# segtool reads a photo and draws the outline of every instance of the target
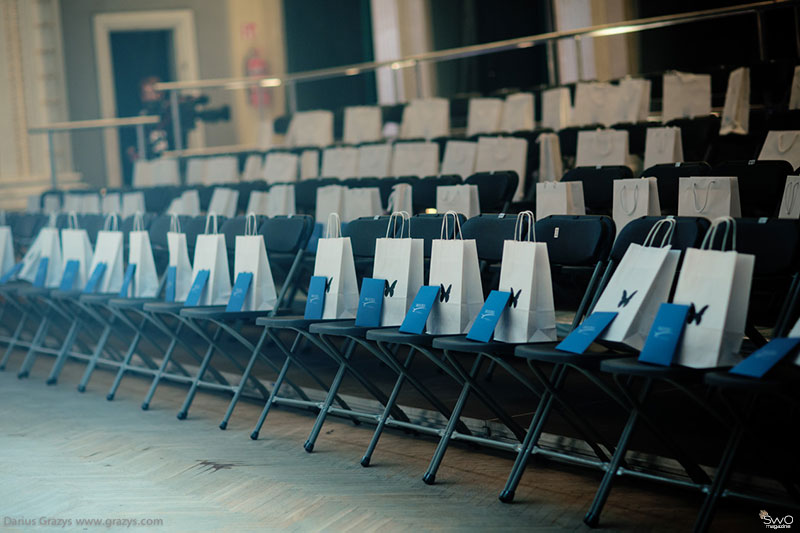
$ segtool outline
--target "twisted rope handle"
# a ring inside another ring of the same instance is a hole
[[[457,234],[459,239],[463,240],[460,223],[457,212],[450,210],[445,213],[443,220],[442,227],[440,233],[440,239],[446,240],[449,233],[449,227],[448,220],[450,215],[452,215],[454,222],[454,227],[453,240],[455,240]]]
[[[535,218],[533,212],[529,210],[519,213],[516,220],[514,232],[514,239],[517,241],[521,241],[536,242],[535,227]],[[527,221],[528,223],[527,239],[523,238],[524,223]]]
[[[713,220],[711,225],[702,242],[700,249],[711,249],[715,240],[717,231],[720,226],[725,225],[725,232],[721,244],[721,250],[726,252],[726,243],[730,246],[727,250],[736,250],[736,223],[734,218],[725,216],[727,217],[720,217]],[[731,237],[729,242],[729,236]]]
[[[627,189],[627,184],[623,184],[620,188],[620,205],[622,208],[624,213],[629,216],[632,216],[636,210],[638,203],[639,189],[638,184],[634,185],[633,194],[633,200],[634,204],[632,209],[628,210],[625,206],[625,192]]]
[[[784,153],[788,151],[793,145],[797,137],[797,134],[793,132],[782,132],[778,134],[777,144],[777,148],[780,153]],[[782,147],[782,142],[785,136],[791,136],[791,141],[786,148]]]
[[[245,233],[246,236],[255,236],[257,233],[257,219],[255,213],[252,212],[248,213],[246,218]]]
[[[328,219],[325,238],[341,238],[341,222],[338,213],[329,213]]]
[[[143,214],[141,211],[138,211],[134,214],[133,231],[144,231],[144,227]]]
[[[212,229],[211,234],[218,234],[218,221],[216,212],[210,211],[207,216],[204,233],[209,235],[209,223],[212,222]]]
[[[673,238],[676,225],[676,221],[671,218],[667,219],[662,219],[658,221],[652,226],[643,243],[644,247],[652,246],[659,231],[665,225],[669,225],[661,241],[660,247],[664,247],[671,243]]]
[[[172,212],[170,220],[170,232],[177,233],[181,233],[181,228],[179,215]]]
[[[71,211],[68,216],[68,228],[71,229],[78,229],[79,227],[77,214],[75,211]]]
[[[119,231],[119,218],[116,213],[112,213],[107,215],[104,223],[104,231]]]
[[[710,189],[712,185],[716,183],[716,180],[709,180],[706,185],[706,195],[705,200],[702,207],[698,207],[697,190],[697,183],[693,181],[692,185],[693,201],[696,212],[701,213],[706,209],[709,200],[710,194]]]
[[[800,186],[800,182],[791,183],[787,181],[786,188],[786,194],[789,194],[789,199],[788,204],[786,207],[786,213],[788,216],[792,212],[797,192]],[[791,194],[788,193],[791,188]]]

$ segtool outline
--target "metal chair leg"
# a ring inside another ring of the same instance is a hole
[[[109,402],[113,400],[117,390],[121,383],[123,377],[128,368],[142,337],[142,332],[138,329],[126,353],[122,362],[119,367],[113,383],[108,392],[106,398]],[[79,386],[79,391],[83,392],[96,363],[97,359],[93,358],[86,370],[84,378]]]
[[[238,402],[245,385],[249,377],[257,357],[258,358],[267,335],[265,329],[261,335],[242,374],[239,384],[236,387],[235,391],[224,416],[218,427],[222,430],[226,430],[229,419],[232,415],[234,409]],[[274,388],[271,395],[275,393]]]
[[[28,377],[35,360],[37,351],[44,338],[45,338],[50,325],[50,319],[49,314],[45,314],[42,319],[42,321],[36,331],[30,346],[17,375],[18,379],[22,379]]]
[[[51,371],[46,381],[47,386],[56,384],[57,380],[75,341],[81,324],[81,319],[75,318],[69,328],[61,348],[51,369]]]
[[[9,342],[3,357],[2,361],[0,361],[0,371],[5,370],[9,357],[14,350],[25,327],[29,313],[26,310],[21,316],[18,324]]]

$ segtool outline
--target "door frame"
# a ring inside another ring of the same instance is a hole
[[[100,98],[100,110],[102,118],[116,118],[116,95],[110,33],[120,31],[172,30],[174,75],[177,81],[198,80],[199,70],[194,15],[191,9],[178,9],[176,10],[155,10],[96,14],[94,18],[94,37],[96,52],[97,79]],[[104,147],[107,185],[111,187],[121,187],[122,179],[118,129],[107,127],[104,131]],[[188,145],[204,145],[204,131],[201,123],[190,137]]]

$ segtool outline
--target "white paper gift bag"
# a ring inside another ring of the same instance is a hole
[[[741,67],[731,72],[729,76],[724,105],[721,120],[719,134],[722,135],[734,133],[744,135],[748,133],[749,129],[750,97],[750,69],[746,67]]]
[[[500,126],[500,131],[506,132],[527,131],[531,131],[535,129],[534,116],[534,99],[532,93],[522,92],[507,95],[503,104]]]
[[[285,216],[295,214],[295,189],[294,185],[273,185],[269,191],[266,214],[271,217],[278,216]]]
[[[225,156],[216,156],[208,159],[206,165],[206,175],[204,183],[208,185],[236,182],[239,180],[238,161],[238,157],[231,155]]]
[[[515,137],[479,137],[475,168],[475,172],[510,171],[516,172],[519,179],[516,191],[513,197],[514,202],[523,200],[527,172],[528,140]]]
[[[484,133],[495,133],[499,131],[501,117],[503,104],[503,100],[496,98],[470,98],[468,106],[467,129],[467,137],[474,135]]]
[[[214,187],[207,212],[213,212],[219,215],[228,218],[232,218],[236,216],[238,204],[239,191],[235,189],[224,187]]]
[[[297,180],[298,172],[298,156],[294,154],[285,152],[272,152],[266,155],[263,173],[265,180],[270,183],[283,182],[292,182]]]
[[[197,304],[202,306],[215,305],[227,305],[231,292],[231,283],[225,235],[218,232],[216,214],[212,213],[207,216],[205,233],[197,236],[191,279],[193,283],[199,272],[205,270],[209,271],[208,279]]]
[[[592,312],[616,312],[617,316],[601,338],[605,340],[623,343],[638,350],[642,349],[660,305],[668,300],[681,252],[677,250],[673,251],[670,245],[675,225],[675,219],[663,219],[654,224],[642,245],[631,243],[599,298]],[[659,245],[656,241],[661,228],[665,229]]]
[[[189,216],[200,216],[200,205],[199,192],[195,189],[190,189],[185,191],[177,198],[172,201],[167,211],[168,214],[184,215]]]
[[[558,131],[569,126],[572,121],[571,115],[572,111],[571,101],[569,89],[565,87],[556,88],[542,91],[542,127]]]
[[[42,213],[47,214],[57,213],[62,211],[61,202],[61,198],[57,195],[45,195],[43,199]],[[37,194],[37,200],[39,198]]]
[[[407,212],[394,212],[390,218],[386,237],[376,239],[373,278],[386,280],[381,316],[381,327],[401,325],[414,298],[424,282],[424,262],[423,239],[414,239],[411,235],[411,220]]]
[[[121,215],[123,219],[141,212],[142,213],[147,212],[145,202],[145,198],[144,193],[140,191],[130,192],[122,194]]]
[[[570,182],[561,181],[559,182],[541,182],[536,184],[536,217],[540,220],[551,215],[585,215],[585,206],[583,192],[583,185],[580,181]]]
[[[387,143],[379,144],[364,145],[359,147],[359,149],[357,177],[384,177],[389,176],[393,154],[392,145]]]
[[[312,179],[320,177],[319,173],[320,169],[320,152],[316,149],[310,149],[302,151],[299,161],[300,169],[300,180]]]
[[[207,159],[203,157],[193,157],[188,160],[186,170],[186,185],[200,185],[205,184],[206,179]]]
[[[615,122],[615,116],[620,105],[620,95],[619,86],[604,82],[581,82],[576,85],[575,104],[572,114],[572,124],[576,126],[599,124],[609,126]]]
[[[242,181],[254,181],[263,179],[263,162],[264,158],[258,154],[252,154],[247,157],[245,161],[245,166],[242,175]]]
[[[681,130],[679,127],[659,127],[657,128],[647,128],[646,133],[644,168],[646,169],[658,164],[682,162],[684,158],[683,154]]]
[[[457,175],[463,178],[468,177],[474,173],[477,153],[477,142],[454,140],[448,140],[446,144],[444,156],[442,163],[441,170],[441,175]]]
[[[359,294],[351,242],[349,237],[342,237],[338,214],[331,213],[327,225],[325,238],[321,238],[318,242],[313,276],[326,277],[326,291],[323,308],[322,319],[347,319],[355,317],[358,305]]]
[[[380,106],[350,106],[345,108],[343,140],[348,144],[358,144],[366,142],[371,142],[380,140],[382,132],[382,114]]]
[[[439,144],[431,142],[405,142],[395,144],[393,156],[391,174],[395,176],[415,176],[422,177],[435,175],[439,174]]]
[[[612,118],[612,123],[630,123],[643,122],[647,121],[650,108],[651,86],[651,81],[643,79],[626,77],[619,82],[618,90],[617,107],[616,111]]]
[[[315,110],[295,113],[290,122],[286,137],[286,141],[289,146],[316,146],[323,147],[332,144],[334,139],[333,132],[334,117],[332,111],[322,110]]]
[[[612,214],[618,234],[626,224],[635,219],[645,216],[660,216],[661,212],[656,178],[643,178],[639,179],[622,179],[613,181],[613,205]]]
[[[273,144],[274,121],[270,118],[266,118],[259,120],[256,133],[256,146],[258,150],[265,151],[271,148]]]
[[[334,147],[332,148],[327,148],[323,151],[321,176],[328,178],[338,178],[343,179],[356,177],[358,170],[358,149],[354,147]]]
[[[694,74],[679,72],[672,72],[663,75],[663,113],[662,122],[666,123],[677,118],[688,118],[709,115],[711,111],[711,76],[706,74]]]
[[[800,176],[787,176],[785,187],[779,211],[778,218],[795,219],[800,218]]]
[[[58,287],[63,269],[61,243],[59,231],[55,226],[56,222],[56,215],[51,213],[48,225],[40,230],[35,240],[22,258],[23,266],[17,278],[33,283],[36,278],[41,259],[48,258],[48,264],[45,279],[45,287],[50,288]]]
[[[121,202],[121,197],[120,193],[106,193],[103,197],[101,201],[101,208],[103,214],[110,214],[115,213],[120,214],[122,209]]]
[[[791,86],[789,106],[788,109],[793,110],[800,109],[800,66],[795,66],[794,71],[793,78]]]
[[[180,221],[177,215],[172,215],[170,231],[167,234],[168,251],[169,253],[168,266],[175,269],[175,287],[174,302],[185,302],[192,283],[192,267],[189,258],[186,238],[186,234],[181,231],[180,225]]]
[[[413,99],[404,107],[400,130],[400,139],[424,139],[428,140],[437,137],[448,136],[450,132],[450,119],[449,100],[444,98]]]
[[[700,249],[690,248],[686,250],[672,303],[690,306],[687,322],[675,362],[681,365],[697,368],[707,368],[732,365],[738,361],[746,323],[755,256],[735,252],[735,221],[727,217],[720,220],[715,220],[706,235]],[[710,249],[718,228],[725,224],[725,234],[723,241],[723,251]]]
[[[758,158],[760,160],[783,160],[788,161],[796,170],[800,165],[800,130],[789,130],[785,131],[769,131],[761,151]]]
[[[69,290],[82,290],[89,278],[92,272],[90,266],[93,261],[93,252],[91,243],[88,234],[85,229],[80,228],[75,213],[71,213],[69,217],[69,227],[61,230],[61,244],[62,262],[60,268],[58,279],[60,283],[65,267],[69,261],[77,261],[79,266],[72,285]]]
[[[480,205],[477,185],[461,184],[463,185],[437,186],[436,191],[436,210],[440,213],[455,212],[463,215],[467,218],[471,218],[480,214]]]
[[[412,186],[407,183],[398,183],[392,186],[392,191],[389,196],[387,211],[391,213],[398,212],[413,213],[413,193]]]
[[[145,230],[141,213],[136,213],[133,230],[129,234],[129,254],[128,265],[135,265],[133,280],[128,292],[128,296],[136,298],[153,298],[157,296],[159,285],[159,281],[155,265],[148,231]]]
[[[250,193],[246,210],[247,214],[253,213],[259,215],[268,216],[269,192],[267,191],[252,190]]]
[[[151,162],[152,164],[150,171],[151,175],[151,182],[149,185],[155,186],[162,185],[181,185],[179,165],[177,159],[173,159],[162,157]]]
[[[477,316],[484,302],[476,244],[474,239],[464,240],[461,231],[458,216],[455,212],[447,212],[444,217],[440,239],[432,241],[429,280],[429,285],[440,287],[438,298],[433,306],[426,325],[427,333],[434,335],[460,334],[466,333],[470,322]],[[454,238],[448,240],[449,230],[448,220],[453,220],[455,225]]]
[[[576,167],[589,166],[606,166],[627,165],[629,151],[628,144],[628,132],[624,130],[598,130],[591,131],[586,130],[578,132]]]
[[[245,235],[235,237],[234,280],[242,273],[251,273],[253,277],[248,288],[241,311],[264,311],[273,310],[277,302],[277,294],[266,251],[264,236],[257,233],[257,220],[255,215],[251,213],[247,215]]]
[[[133,173],[133,187],[149,187],[154,185],[153,180],[153,161],[139,159],[134,162]]]
[[[105,264],[105,269],[102,276],[95,287],[94,292],[116,294],[120,292],[123,283],[125,266],[123,254],[124,234],[119,229],[118,215],[109,215],[106,219],[104,230],[99,231],[97,236],[94,253],[91,258],[91,263],[88,270],[88,275],[92,276],[99,264]],[[61,240],[64,241],[64,235]]]
[[[560,149],[560,141],[558,135],[554,133],[542,133],[537,137],[536,141],[539,145],[539,170],[538,181],[559,181],[563,175],[563,162]]]
[[[330,185],[317,188],[316,197],[315,220],[317,223],[326,224],[331,213],[337,214],[344,211],[345,193],[346,187],[338,185]]]
[[[738,179],[734,177],[705,177],[688,177],[679,179],[678,216],[706,217],[710,220],[725,216],[734,217],[741,217],[741,211],[738,184]]]
[[[13,235],[10,226],[6,225],[5,215],[5,211],[0,211],[0,277],[2,277],[12,269],[15,264],[15,258],[13,246]]]
[[[554,303],[550,267],[546,243],[536,242],[533,212],[525,211],[518,215],[514,240],[508,240],[504,242],[498,290],[512,293],[508,305],[499,318],[494,334],[494,340],[504,342],[514,343],[547,342],[556,340],[556,329]]]
[[[356,187],[352,188],[345,188],[344,193],[344,210],[342,216],[343,222],[349,222],[361,217],[370,217],[383,214],[383,209],[380,194],[380,190],[376,187]]]

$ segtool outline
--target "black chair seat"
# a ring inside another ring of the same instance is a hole
[[[47,295],[54,290],[49,288],[43,287],[36,287],[29,285],[21,286],[15,289],[14,291],[16,294],[28,297],[43,296]]]
[[[313,324],[308,328],[310,333],[325,335],[337,336],[364,337],[368,331],[375,329],[374,327],[360,326],[356,326],[354,322],[348,321],[341,322],[337,321],[332,323],[327,321]]]
[[[181,308],[180,313],[181,317],[194,318],[205,318],[203,319],[215,318],[225,313],[226,306],[222,305],[217,305],[213,306],[205,306]]]
[[[27,287],[31,287],[30,283],[23,281],[13,281],[0,286],[0,292],[7,293],[15,293],[22,289]]]
[[[157,301],[159,302],[147,303],[143,306],[143,310],[148,312],[162,314],[178,314],[184,306],[184,302],[169,302]]]
[[[330,322],[332,323],[339,320],[329,319],[306,319],[301,316],[282,316],[280,317],[261,317],[256,320],[256,325],[263,326],[275,329],[285,329],[289,328],[306,330],[313,324],[321,322]],[[348,321],[351,325],[355,322],[352,320],[348,320]]]
[[[557,342],[548,342],[544,343],[528,344],[519,346],[515,349],[514,354],[519,357],[544,362],[556,364],[569,364],[577,367],[590,369],[598,368],[603,361],[614,358],[621,358],[625,355],[609,350],[601,345],[595,344],[591,345],[588,351],[582,354],[575,354],[555,349]]]
[[[272,312],[268,310],[262,311],[225,311],[226,306],[211,306],[209,307],[195,307],[185,308],[181,310],[180,315],[187,318],[210,319],[225,321],[227,322],[239,320],[246,321],[254,321],[261,317],[267,317]]]
[[[75,300],[80,298],[83,296],[82,291],[78,290],[71,290],[65,291],[58,289],[53,289],[49,295],[52,299],[59,300]],[[93,294],[88,294],[84,296],[95,296]]]
[[[786,387],[790,383],[786,381],[775,379],[756,378],[734,374],[727,372],[709,372],[704,377],[705,383],[711,386],[722,388],[726,388],[747,390],[756,392],[767,390],[780,390]]]
[[[503,354],[512,354],[516,345],[497,341],[481,342],[468,339],[464,335],[435,337],[432,344],[434,348],[455,352],[472,353]]]
[[[433,341],[436,337],[426,334],[413,334],[400,332],[398,328],[381,328],[369,330],[366,334],[366,339],[393,344],[410,344],[431,347]]]
[[[161,300],[154,298],[113,298],[108,301],[108,305],[115,308],[134,309],[143,309],[144,305],[148,304],[161,302]]]
[[[96,304],[101,305],[105,304],[111,300],[111,299],[118,298],[118,294],[113,293],[94,294],[79,294],[79,301],[83,303]],[[58,290],[53,293],[53,298],[58,298],[57,294]]]
[[[636,358],[624,358],[620,359],[604,361],[599,368],[603,371],[610,373],[636,376],[648,378],[663,379],[676,379],[701,380],[703,376],[709,369],[698,369],[681,366],[662,366],[644,363],[639,362]]]

